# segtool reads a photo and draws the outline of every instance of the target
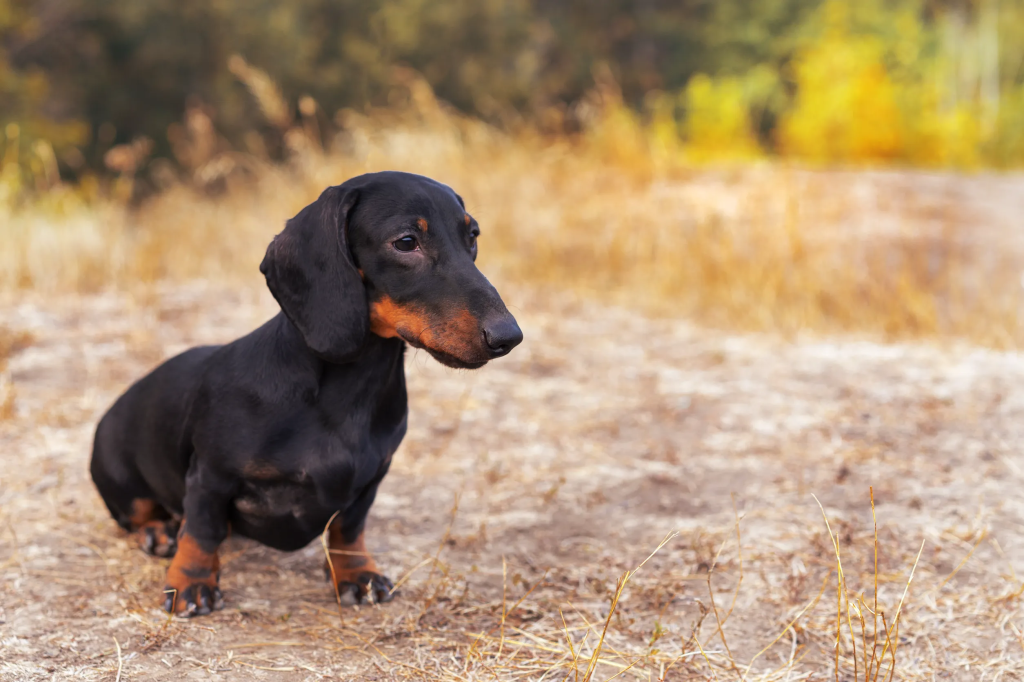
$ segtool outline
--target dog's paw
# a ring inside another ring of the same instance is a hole
[[[376,573],[364,571],[340,577],[337,587],[337,594],[339,601],[342,605],[353,605],[366,602],[371,603],[385,603],[391,601],[395,595],[394,586],[391,580],[385,576]]]
[[[219,559],[216,548],[205,549],[184,527],[178,538],[178,546],[177,551],[168,569],[162,604],[165,611],[180,617],[189,617],[208,614],[223,607],[223,600],[219,587]]]
[[[136,531],[136,536],[143,551],[153,556],[166,558],[173,557],[177,550],[177,536],[179,524],[175,519],[165,521],[149,521]]]
[[[201,583],[193,583],[181,589],[168,586],[164,590],[165,598],[163,604],[164,610],[178,617],[185,618],[209,614],[213,611],[222,609],[224,605],[223,597],[219,587]]]

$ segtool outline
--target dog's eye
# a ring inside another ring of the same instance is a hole
[[[410,252],[415,251],[418,247],[418,243],[415,237],[409,236],[405,236],[393,242],[393,246],[399,251],[404,252]]]

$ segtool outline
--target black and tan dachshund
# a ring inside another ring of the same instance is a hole
[[[298,550],[328,529],[330,559],[327,566],[342,603],[390,600],[393,589],[366,550],[363,534],[366,517],[408,424],[403,357],[406,344],[425,350],[441,363],[456,368],[476,368],[507,353],[523,340],[521,330],[495,290],[475,266],[479,228],[459,196],[448,187],[424,177],[397,171],[362,175],[329,189],[285,225],[269,246],[260,268],[282,312],[248,335],[226,345],[197,347],[166,361],[127,390],[98,423],[91,462],[92,477],[114,520],[137,536],[146,552],[172,557],[162,601],[165,609],[180,616],[203,615],[221,606],[218,548],[231,531],[280,550]]]

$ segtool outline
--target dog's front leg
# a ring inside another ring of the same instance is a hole
[[[226,492],[203,482],[203,477],[190,469],[186,479],[185,514],[178,536],[177,551],[168,570],[164,592],[163,609],[180,617],[204,615],[223,607],[223,601],[219,585],[219,547],[228,534],[227,507],[229,498]]]
[[[339,602],[345,605],[352,605],[366,600],[377,603],[390,601],[394,595],[394,587],[392,581],[381,573],[365,545],[364,532],[366,518],[374,500],[377,487],[386,472],[386,466],[376,478],[362,493],[346,512],[333,520],[328,531],[329,563],[326,567],[329,577],[333,582]]]
[[[363,523],[354,528],[346,528],[342,520],[338,519],[331,524],[328,534],[330,559],[329,576],[334,582],[340,604],[351,605],[367,600],[374,602],[389,602],[392,598],[393,585],[390,579],[382,575],[375,562],[365,545]]]

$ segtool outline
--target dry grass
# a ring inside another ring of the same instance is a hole
[[[94,421],[128,380],[186,345],[236,337],[273,312],[273,300],[261,290],[189,285],[129,295],[45,296],[25,294],[6,308],[2,324],[32,333],[33,344],[11,355],[8,371],[18,390],[11,418],[0,422],[5,461],[0,491],[0,679],[115,679],[179,679],[217,673],[229,679],[534,680],[832,680],[882,680],[902,680],[1015,678],[1024,672],[1019,542],[1022,508],[1013,502],[1024,478],[1016,443],[1022,436],[1024,367],[1014,354],[844,342],[780,343],[769,337],[728,335],[545,293],[505,287],[529,338],[515,354],[476,373],[450,372],[417,353],[408,358],[412,415],[409,435],[373,511],[367,541],[401,588],[397,600],[383,607],[338,610],[322,574],[323,550],[317,543],[290,556],[233,537],[224,548],[226,610],[195,621],[168,620],[156,608],[166,562],[144,556],[116,529],[92,488],[85,465]]]
[[[1017,253],[993,252],[979,222],[994,228],[983,199],[965,205],[949,192],[960,187],[954,176],[939,184],[898,173],[809,172],[777,164],[703,170],[671,163],[614,125],[617,102],[610,94],[602,100],[607,111],[581,139],[551,140],[526,131],[512,136],[447,112],[419,81],[405,83],[408,102],[394,111],[339,115],[343,131],[320,152],[319,131],[301,123],[285,134],[292,151],[288,164],[274,167],[249,154],[220,152],[212,129],[189,115],[192,136],[179,139],[179,156],[195,165],[189,182],[176,184],[135,210],[106,201],[83,202],[79,193],[60,187],[34,204],[3,215],[5,248],[0,258],[0,287],[7,290],[88,291],[165,280],[249,281],[272,234],[325,187],[362,172],[396,168],[430,175],[456,187],[485,229],[482,266],[499,279],[572,289],[653,312],[695,318],[714,325],[794,333],[804,330],[864,332],[889,338],[936,336],[962,338],[997,347],[1015,346],[1023,337],[1017,318],[1021,303]],[[1017,201],[995,221],[1012,228]],[[112,189],[128,187],[132,178],[123,176]]]

